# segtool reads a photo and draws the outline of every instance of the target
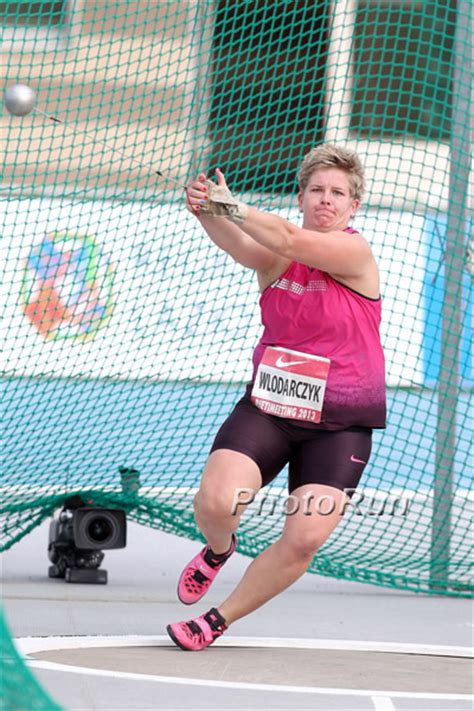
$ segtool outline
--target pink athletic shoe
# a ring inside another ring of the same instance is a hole
[[[225,563],[234,552],[238,541],[233,533],[231,547],[227,553],[219,555],[214,554],[209,545],[205,546],[188,564],[184,569],[179,579],[177,591],[178,597],[181,602],[187,605],[193,604],[201,599],[208,590],[217,574]]]
[[[173,623],[167,626],[167,631],[174,643],[182,649],[188,651],[199,651],[211,645],[227,628],[224,618],[220,614],[217,609],[213,608],[206,613],[190,621]]]

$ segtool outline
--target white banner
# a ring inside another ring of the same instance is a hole
[[[258,305],[259,293],[254,273],[236,264],[213,244],[182,205],[114,204],[103,202],[74,203],[52,199],[0,201],[4,274],[2,281],[2,370],[5,375],[134,379],[194,379],[242,382],[252,377],[251,356],[262,329]],[[423,315],[421,305],[424,270],[422,247],[423,219],[410,214],[383,212],[358,218],[356,224],[372,245],[382,271],[383,316],[382,336],[386,354],[389,385],[422,383],[420,352],[423,330]],[[281,215],[296,222],[299,218],[297,210],[280,210]]]

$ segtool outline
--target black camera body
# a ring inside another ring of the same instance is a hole
[[[107,571],[99,569],[104,557],[103,550],[124,548],[126,544],[126,515],[123,510],[115,509],[96,508],[92,506],[84,506],[82,500],[67,501],[57,517],[50,522],[48,549],[48,556],[53,565],[49,567],[48,576],[54,578],[64,578],[67,582],[107,584]]]

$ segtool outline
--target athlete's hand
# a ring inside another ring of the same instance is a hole
[[[207,178],[205,173],[200,173],[197,179],[189,184],[186,190],[187,198],[187,206],[190,211],[197,215],[207,215],[215,217],[224,217],[237,224],[242,223],[246,217],[248,210],[247,206],[237,200],[232,194],[227,186],[224,174],[218,168],[216,172],[217,184]]]
[[[194,214],[199,214],[201,211],[208,212],[206,203],[210,198],[210,194],[216,186],[216,183],[207,178],[205,173],[201,172],[196,179],[189,183],[186,189],[187,205],[188,210]],[[217,186],[224,188],[230,194],[224,175],[219,169],[216,169]]]
[[[198,177],[190,182],[186,188],[186,206],[189,211],[198,216],[200,211],[208,199],[208,192],[207,177],[205,173],[201,172]]]

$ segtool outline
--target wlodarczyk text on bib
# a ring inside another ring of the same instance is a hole
[[[251,395],[251,400],[254,405],[266,413],[284,418],[320,423],[330,363],[330,359],[320,356],[312,355],[276,346],[267,346],[258,367]]]

